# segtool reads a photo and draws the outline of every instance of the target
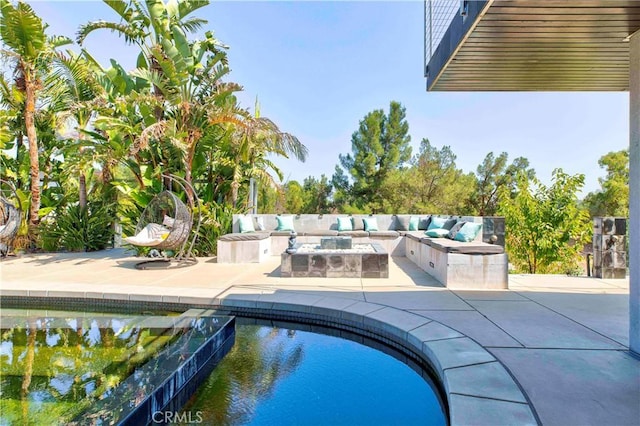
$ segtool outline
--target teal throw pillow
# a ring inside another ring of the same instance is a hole
[[[294,231],[293,216],[276,216],[277,224],[276,231]]]
[[[425,235],[429,237],[436,238],[442,238],[446,237],[449,232],[449,230],[438,228],[434,229],[433,229],[425,231]]]
[[[447,220],[447,219],[444,218],[432,217],[429,225],[427,229],[427,230],[438,229],[442,228],[445,224]]]
[[[338,231],[352,231],[353,229],[352,222],[350,217],[338,217],[337,219],[337,223]]]
[[[377,219],[373,217],[363,218],[364,224],[364,230],[367,231],[378,231]]]
[[[239,228],[241,233],[244,233],[255,232],[255,230],[253,222],[253,218],[250,216],[241,216],[239,220]]]
[[[466,222],[459,231],[455,234],[454,240],[464,242],[471,242],[475,239],[482,228],[482,224],[470,222]]]
[[[419,222],[420,218],[416,216],[411,216],[409,222],[409,226],[408,230],[411,231],[416,231],[418,230]]]

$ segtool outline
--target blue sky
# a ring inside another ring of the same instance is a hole
[[[629,93],[557,93],[427,92],[423,69],[423,1],[389,2],[319,2],[297,1],[275,2],[215,2],[193,14],[209,21],[206,30],[213,30],[217,38],[228,45],[232,80],[243,85],[246,91],[240,96],[241,104],[252,109],[257,96],[263,114],[276,122],[282,130],[295,134],[309,148],[310,156],[306,163],[289,160],[276,160],[288,179],[302,180],[307,176],[332,175],[340,153],[351,152],[351,136],[364,116],[374,109],[387,109],[391,100],[400,101],[406,108],[414,152],[424,137],[437,147],[449,145],[457,156],[457,166],[468,172],[474,171],[488,152],[508,152],[511,160],[519,156],[528,158],[542,181],[548,183],[553,169],[560,167],[570,174],[582,173],[586,175],[585,193],[599,188],[597,177],[604,175],[597,162],[602,155],[628,147]],[[31,1],[35,10],[50,26],[50,34],[73,36],[79,25],[95,19],[117,20],[115,13],[100,1]],[[127,68],[134,67],[136,50],[126,46],[123,40],[102,31],[89,35],[86,48],[105,65],[114,57]]]

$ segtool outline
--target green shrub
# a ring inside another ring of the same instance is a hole
[[[240,213],[240,210],[229,205],[212,202],[201,205],[200,212],[202,221],[194,247],[193,251],[195,256],[210,256],[217,253],[217,241],[220,236],[231,232],[232,228],[234,213]],[[194,222],[194,229],[196,225]]]
[[[40,244],[45,251],[57,251],[63,249],[70,251],[92,251],[104,249],[111,243],[113,235],[113,228],[112,223],[114,216],[112,209],[99,203],[89,203],[85,210],[76,205],[69,205],[57,213],[54,218],[42,224],[40,235]]]

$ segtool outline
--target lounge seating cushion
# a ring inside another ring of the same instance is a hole
[[[434,228],[436,229],[432,229],[425,231],[425,235],[432,238],[445,238],[449,233],[449,231],[445,229],[441,228]]]
[[[420,218],[418,224],[418,230],[426,230],[428,229],[432,219],[432,216],[429,216],[425,218]]]
[[[448,218],[442,226],[443,229],[451,230],[454,225],[458,222],[458,220],[454,218],[450,218],[449,220]]]
[[[270,233],[266,232],[255,232],[251,233],[234,233],[226,234],[220,237],[218,241],[256,241],[265,239],[270,237]]]
[[[353,224],[350,217],[338,217],[337,220],[337,225],[338,231],[349,231],[353,230]]]
[[[356,230],[352,231],[347,231],[339,232],[338,235],[341,236],[361,237],[367,237],[369,236],[369,232],[361,230]]]
[[[427,230],[438,229],[444,228],[443,227],[446,222],[445,218],[434,217],[432,216],[429,224]]]
[[[313,230],[309,231],[306,231],[302,234],[305,236],[338,236],[339,232],[340,231],[334,230]]]
[[[356,216],[352,217],[353,230],[356,231],[364,231],[364,222],[362,217],[359,217]]]
[[[416,216],[411,216],[409,220],[409,226],[408,230],[411,231],[417,231],[419,228],[419,224],[420,218]]]
[[[428,239],[424,238],[423,242],[431,247],[446,253],[465,254],[479,255],[500,254],[504,253],[504,249],[502,246],[483,243],[476,243],[462,242],[445,239]]]
[[[456,234],[454,240],[462,242],[470,242],[474,240],[482,228],[482,224],[470,222],[466,222]]]
[[[407,216],[402,216],[398,215],[397,217],[396,215],[396,224],[395,229],[399,231],[408,231],[409,229],[411,217]]]
[[[369,232],[369,236],[373,238],[378,237],[378,238],[382,237],[389,238],[396,238],[400,235],[398,231],[388,230],[390,231],[371,231]]]
[[[149,223],[134,236],[124,238],[127,243],[138,246],[152,247],[160,244],[169,236],[170,230],[162,225],[154,223]]]
[[[239,219],[239,228],[241,233],[254,232],[255,232],[254,224],[253,222],[253,218],[250,216],[241,216]]]
[[[451,239],[455,239],[456,235],[459,231],[465,224],[467,222],[461,221],[459,222],[458,222],[451,228],[446,236],[447,238]]]
[[[277,224],[276,232],[277,231],[294,231],[293,216],[276,216]]]
[[[291,231],[281,231],[276,229],[276,230],[270,232],[270,235],[273,236],[285,236],[289,237],[291,235]]]
[[[378,227],[377,220],[375,217],[368,217],[363,219],[364,225],[364,230],[367,231],[378,231]]]

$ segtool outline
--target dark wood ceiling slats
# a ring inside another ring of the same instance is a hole
[[[628,89],[629,45],[623,40],[640,28],[640,0],[497,0],[492,3],[458,51],[438,78],[431,90],[480,90],[522,90],[619,91]]]

